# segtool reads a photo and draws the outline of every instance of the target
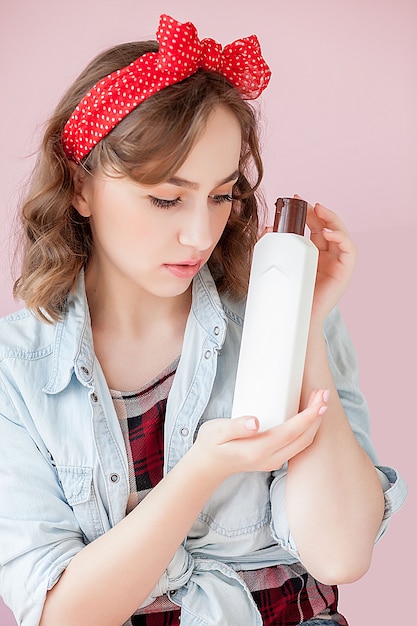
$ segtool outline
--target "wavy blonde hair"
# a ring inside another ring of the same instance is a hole
[[[240,124],[242,141],[238,180],[234,187],[232,211],[225,229],[209,261],[209,265],[220,292],[229,291],[236,299],[246,295],[252,252],[259,233],[259,219],[257,191],[263,172],[259,146],[257,115],[255,109],[240,97],[236,89],[218,74],[200,70],[194,75],[155,94],[130,113],[86,156],[81,165],[92,174],[104,168],[143,184],[158,184],[174,175],[184,162],[203,130],[210,114],[217,105],[224,105],[233,112]],[[14,286],[14,295],[19,298],[42,319],[55,322],[61,318],[68,295],[74,288],[80,270],[87,266],[94,245],[88,220],[81,217],[72,205],[74,190],[73,174],[63,150],[62,133],[65,124],[75,107],[92,86],[106,75],[126,66],[143,54],[159,50],[156,41],[127,43],[107,50],[92,61],[63,97],[47,125],[27,195],[22,205],[20,214],[23,239],[19,246],[22,254],[21,273]]]

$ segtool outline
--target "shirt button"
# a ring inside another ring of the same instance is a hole
[[[186,427],[182,427],[180,430],[180,432],[181,436],[186,437],[187,437],[189,433],[189,429]]]
[[[214,328],[214,333],[217,337],[219,335],[220,331],[219,327],[217,326],[215,327]]]
[[[110,475],[110,478],[111,482],[115,483],[119,482],[120,478],[120,476],[116,473],[114,473]]]
[[[87,367],[83,366],[82,365],[81,370],[86,376],[88,376],[90,372],[89,371]]]
[[[96,403],[98,400],[98,398],[95,392],[91,393],[91,398],[92,402]]]
[[[210,359],[212,354],[210,350],[207,350],[204,355],[205,359],[208,359],[206,360]]]

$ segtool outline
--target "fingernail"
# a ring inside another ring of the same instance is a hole
[[[323,401],[327,403],[329,399],[330,395],[330,390],[325,390],[323,393]]]
[[[255,417],[251,417],[247,419],[245,423],[247,429],[251,431],[256,431],[258,428],[258,422],[256,418]]]
[[[327,405],[323,405],[319,410],[318,413],[319,415],[323,415],[328,409],[328,406]]]

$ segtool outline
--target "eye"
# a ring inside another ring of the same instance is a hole
[[[168,209],[176,206],[181,202],[181,198],[177,197],[177,198],[171,200],[149,196],[150,201],[153,206],[164,209]]]
[[[228,203],[233,201],[233,199],[232,195],[228,194],[220,194],[222,195],[217,195],[211,196],[212,200],[216,203],[219,204],[224,203]]]

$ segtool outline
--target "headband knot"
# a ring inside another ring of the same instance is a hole
[[[207,38],[200,41],[195,27],[190,21],[182,24],[165,14],[160,17],[159,26],[156,35],[160,51],[146,53],[126,67],[118,70],[99,81],[80,102],[65,125],[63,133],[63,145],[67,157],[77,162],[84,158],[100,140],[104,137],[132,110],[147,98],[168,86],[184,80],[201,69],[219,73],[237,89],[243,99],[255,99],[261,94],[270,80],[271,72],[262,56],[259,41],[255,35],[239,39],[223,47],[213,39]]]
[[[201,41],[201,52],[200,67],[206,70],[220,73],[222,70],[222,64],[223,60],[222,47],[219,43],[214,40],[210,38],[206,38]]]

